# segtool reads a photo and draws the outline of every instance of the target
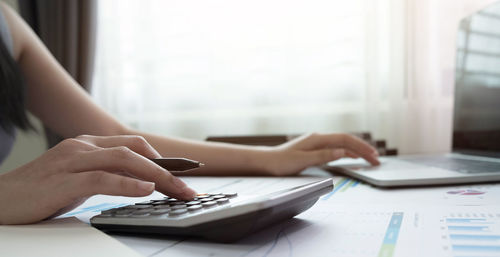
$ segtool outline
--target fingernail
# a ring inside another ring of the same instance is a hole
[[[140,182],[138,186],[140,190],[147,192],[149,192],[153,191],[155,187],[155,183],[151,182]]]
[[[173,177],[173,181],[174,185],[175,185],[179,188],[183,188],[187,186],[182,180],[176,177]]]

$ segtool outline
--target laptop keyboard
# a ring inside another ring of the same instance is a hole
[[[487,173],[500,172],[500,162],[494,162],[474,160],[457,158],[449,157],[424,157],[420,158],[404,159],[410,162],[424,165],[433,167],[456,171],[458,172],[471,174],[472,173]]]

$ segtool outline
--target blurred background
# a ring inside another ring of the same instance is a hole
[[[146,131],[168,136],[177,136],[203,140],[206,136],[272,134],[296,134],[308,132],[370,132],[373,137],[386,140],[389,147],[398,149],[401,154],[443,152],[450,151],[455,70],[457,30],[460,19],[495,1],[491,0],[311,0],[273,1],[195,0],[97,0],[96,5],[95,54],[90,93],[97,103],[127,125]],[[0,171],[10,170],[33,159],[46,149],[45,135],[20,132],[14,150],[1,167]],[[486,16],[470,25],[489,23]],[[18,10],[18,1],[5,1]]]

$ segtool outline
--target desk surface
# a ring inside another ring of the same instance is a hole
[[[155,236],[140,237],[134,236],[111,235],[115,238],[145,256],[360,256],[381,257],[404,256],[500,256],[500,184],[489,184],[401,189],[379,189],[345,177],[334,177],[336,186],[334,191],[324,196],[309,210],[289,220],[254,234],[234,244],[221,244],[190,238],[178,238]],[[199,192],[237,192],[241,194],[263,194],[317,180],[330,175],[317,169],[308,169],[302,177],[273,178],[265,177],[185,177],[184,180]],[[96,214],[101,207],[126,202],[127,198],[121,198],[100,196],[90,200],[82,207],[69,214],[84,219]],[[137,202],[137,198],[127,200]]]

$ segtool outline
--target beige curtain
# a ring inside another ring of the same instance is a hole
[[[97,13],[97,5],[95,0],[46,0],[42,1],[34,0],[19,0],[19,8],[22,16],[38,35],[59,62],[76,81],[84,88],[90,92],[93,72],[94,60]],[[62,138],[45,128],[49,148],[59,142]]]

